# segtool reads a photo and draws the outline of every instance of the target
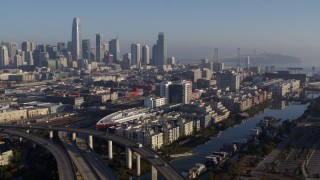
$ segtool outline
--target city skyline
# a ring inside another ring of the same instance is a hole
[[[317,1],[311,0],[304,2],[294,0],[288,1],[246,0],[241,2],[231,1],[204,1],[200,3],[189,1],[184,3],[164,1],[158,2],[139,1],[134,3],[128,1],[122,2],[103,2],[97,7],[93,1],[87,2],[78,2],[79,8],[77,12],[67,11],[75,1],[64,2],[64,6],[56,2],[27,2],[20,1],[20,5],[16,7],[16,2],[5,2],[1,7],[3,27],[0,31],[0,37],[2,41],[17,42],[30,41],[39,44],[52,44],[70,41],[70,19],[76,17],[81,18],[82,39],[90,39],[93,43],[97,32],[104,34],[104,43],[117,37],[120,41],[122,53],[130,52],[130,44],[135,43],[146,44],[151,47],[155,39],[154,34],[165,32],[169,40],[168,45],[168,56],[175,56],[178,60],[191,59],[212,58],[214,48],[220,48],[220,57],[236,56],[236,47],[241,47],[242,53],[248,53],[257,48],[257,53],[265,52],[281,53],[296,56],[307,62],[316,62],[320,58],[317,54],[320,40],[315,37],[320,28],[317,22]],[[83,10],[92,7],[97,8],[95,12],[89,14]],[[28,19],[35,18],[35,21],[21,21],[22,17]],[[10,13],[10,8],[17,8],[15,13]],[[161,9],[166,9],[167,13],[161,14]],[[50,23],[46,23],[43,19],[50,19]],[[139,21],[131,21],[132,16]],[[101,7],[113,7],[107,10]],[[55,9],[60,9],[58,13],[54,13]],[[35,13],[43,14],[39,18]],[[121,12],[114,16],[109,15]]]

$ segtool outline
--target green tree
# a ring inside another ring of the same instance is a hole
[[[18,163],[20,161],[21,153],[20,149],[16,148],[14,148],[13,151],[13,156],[11,160],[13,163]]]
[[[239,163],[232,159],[228,159],[225,163],[226,172],[231,176],[233,177],[237,176],[240,172],[240,167]]]

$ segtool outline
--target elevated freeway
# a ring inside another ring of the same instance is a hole
[[[83,135],[78,136],[76,140],[76,145],[77,147],[81,152],[83,156],[88,162],[92,167],[92,168],[100,178],[101,179],[115,180],[117,179],[116,176],[111,169],[100,157],[100,156],[89,147],[88,146],[86,142],[87,137],[85,134],[81,134]]]
[[[73,141],[69,140],[67,132],[59,131],[58,134],[61,141],[64,145],[79,171],[82,176],[84,180],[99,179],[103,179],[114,180],[118,179],[115,177],[117,177],[106,163],[101,159],[99,155],[95,153],[92,149],[89,148],[86,142],[88,135],[84,134],[81,134],[76,137],[75,141]],[[76,123],[69,126],[67,127],[82,127],[83,123]]]
[[[74,171],[72,162],[71,161],[65,151],[58,145],[54,143],[48,139],[40,137],[34,135],[19,131],[17,131],[5,128],[6,129],[1,129],[1,133],[9,134],[21,137],[29,140],[30,141],[34,142],[48,150],[49,150],[56,160],[58,169],[59,179],[62,180],[76,180],[76,176]]]
[[[87,162],[83,156],[80,150],[68,139],[67,134],[66,132],[59,131],[58,135],[63,145],[67,151],[70,157],[74,163],[81,175],[84,180],[100,179],[98,177],[98,176],[94,171],[90,165],[91,164]]]
[[[127,155],[127,165],[130,169],[132,165],[132,155],[131,150],[137,153],[147,160],[152,166],[152,174],[154,173],[153,168],[159,171],[165,178],[170,180],[172,179],[179,180],[184,178],[172,165],[159,155],[155,151],[148,147],[142,146],[144,147],[138,147],[134,141],[128,139],[123,137],[110,134],[106,134],[103,132],[92,130],[64,127],[51,127],[29,126],[23,126],[5,125],[1,125],[0,128],[15,129],[22,129],[26,130],[31,129],[41,130],[56,131],[62,131],[74,133],[78,133],[85,134],[89,135],[89,139],[92,139],[92,136],[103,139],[111,141],[122,146],[126,147]],[[89,140],[89,144],[92,148],[92,141]],[[75,139],[75,137],[72,138]]]

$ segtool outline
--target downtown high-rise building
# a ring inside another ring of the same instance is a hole
[[[169,81],[165,81],[156,84],[156,95],[160,97],[164,97],[165,99],[166,104],[171,103],[177,104],[178,103],[189,104],[190,101],[192,97],[192,82],[184,80],[182,81],[177,81],[173,82]]]
[[[10,44],[10,50],[9,54],[11,58],[11,60],[14,60],[14,56],[16,55],[17,51],[19,48],[18,49],[18,44],[14,42]]]
[[[104,55],[104,60],[105,64],[110,65],[113,63],[113,57],[112,53],[109,52]]]
[[[101,34],[96,34],[96,61],[98,62],[102,62],[104,54],[102,44],[103,35]]]
[[[182,80],[184,81],[177,82],[173,82],[169,87],[169,103],[177,104],[178,103],[189,104],[191,100],[192,96],[192,84],[190,81]]]
[[[16,54],[14,57],[14,61],[13,61],[14,63],[14,67],[17,67],[18,69],[18,67],[23,65],[22,57],[20,55]]]
[[[22,51],[29,52],[27,51],[31,51],[31,43],[27,41],[26,42],[22,42],[21,47],[22,45]]]
[[[34,62],[33,55],[32,51],[27,51],[29,52],[25,52],[25,63],[26,61],[28,65],[34,65]]]
[[[67,47],[66,48],[66,43],[62,42],[58,42],[57,45],[58,51],[62,51],[60,52],[64,51]]]
[[[91,45],[90,39],[83,39],[82,42],[82,58],[85,59],[89,60],[90,61]]]
[[[81,36],[80,23],[80,19],[77,17],[73,19],[72,30],[72,46],[71,51],[73,60],[77,60],[82,58],[82,54],[81,49],[82,51],[81,40]]]
[[[150,61],[149,48],[147,45],[144,45],[142,48],[142,64],[150,64]]]
[[[109,53],[110,51],[113,55],[113,59],[116,61],[121,61],[120,56],[120,46],[118,38],[114,39],[113,38],[110,42],[109,40]]]
[[[0,68],[6,67],[9,66],[9,57],[8,48],[6,46],[2,45],[0,51]]]
[[[153,65],[158,65],[156,64],[157,60],[157,46],[155,43],[152,48],[152,58],[150,64]]]
[[[140,44],[132,44],[131,47],[131,64],[134,65],[140,65],[141,53],[141,48]]]
[[[40,52],[47,52],[46,45],[42,44],[43,45],[38,45],[37,48]],[[58,47],[59,47],[59,46],[58,45]]]
[[[21,58],[22,62],[25,62],[25,55],[26,57],[25,53],[26,55],[25,51],[21,51]],[[20,53],[19,52],[19,54],[20,54]]]
[[[30,51],[33,52],[36,48],[36,44],[34,43],[30,43]]]
[[[71,53],[72,49],[72,43],[73,42],[69,41],[67,43],[67,51],[70,51]]]
[[[176,64],[176,62],[175,57],[169,57],[168,60],[168,64],[172,65]]]
[[[9,52],[9,57],[10,55],[10,44],[11,43],[2,41],[0,47],[2,46],[6,46]]]
[[[121,63],[123,68],[126,69],[130,69],[131,59],[131,53],[128,53],[124,54],[122,59],[122,63]]]
[[[103,53],[104,54],[107,52],[109,52],[109,44],[107,43],[108,44],[104,44],[102,45]]]
[[[157,44],[156,48],[157,46],[157,58],[155,62],[155,65],[167,65],[167,40],[163,32],[160,32],[158,36]]]

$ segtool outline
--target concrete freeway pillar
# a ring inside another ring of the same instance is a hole
[[[113,158],[113,154],[112,147],[113,149],[112,145],[112,141],[110,140],[108,140],[108,154],[109,160],[112,160]]]
[[[132,152],[130,148],[126,147],[126,164],[127,168],[132,169]]]
[[[53,137],[53,131],[51,129],[49,132],[49,138],[52,139]]]
[[[155,167],[151,165],[151,179],[153,180],[157,180],[157,169]]]
[[[136,153],[136,164],[137,176],[140,176],[141,174],[140,160],[140,154]]]
[[[92,135],[89,135],[88,138],[88,143],[90,148],[93,149],[93,139]]]
[[[75,142],[76,138],[76,133],[74,131],[72,134],[72,140],[74,140]]]

